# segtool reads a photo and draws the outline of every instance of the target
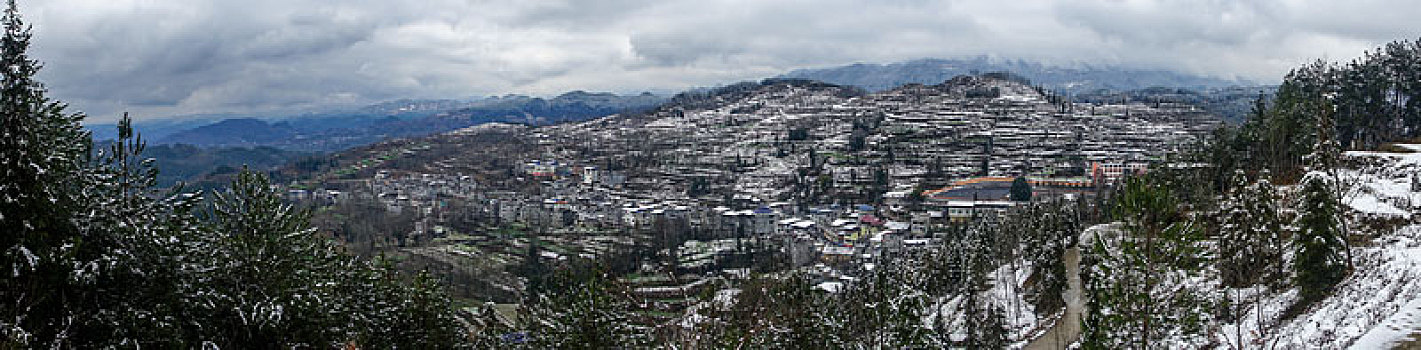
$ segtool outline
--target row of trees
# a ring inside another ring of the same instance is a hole
[[[1340,282],[1352,267],[1348,243],[1347,216],[1341,200],[1346,188],[1338,172],[1342,162],[1341,151],[1347,148],[1375,149],[1383,142],[1415,137],[1421,132],[1421,99],[1421,88],[1416,79],[1421,73],[1421,40],[1414,42],[1395,42],[1344,65],[1318,61],[1291,71],[1270,103],[1261,96],[1246,122],[1238,129],[1221,128],[1194,157],[1210,165],[1208,174],[1194,179],[1212,186],[1201,187],[1193,200],[1197,207],[1213,209],[1218,220],[1212,230],[1220,235],[1220,254],[1225,260],[1224,283],[1232,287],[1282,278],[1279,265],[1285,248],[1292,250],[1291,282],[1301,290],[1298,309],[1325,297],[1333,286]],[[1287,216],[1273,189],[1275,183],[1296,184]],[[1286,248],[1276,244],[1287,241]]]
[[[210,197],[178,191],[160,192],[156,186],[158,170],[143,154],[144,144],[125,115],[118,125],[119,139],[95,153],[88,133],[81,128],[82,114],[67,112],[65,104],[48,98],[42,85],[33,79],[41,65],[26,55],[31,36],[11,0],[2,20],[4,31],[0,47],[0,159],[0,337],[0,348],[82,348],[129,347],[191,348],[330,347],[345,344],[377,348],[416,345],[448,349],[465,339],[441,286],[429,277],[399,275],[384,262],[356,259],[326,238],[312,234],[308,213],[285,204],[264,176],[243,171],[227,189]]]
[[[1273,175],[1290,183],[1299,179],[1307,162],[1303,157],[1311,153],[1313,145],[1318,143],[1320,117],[1327,119],[1333,142],[1345,149],[1373,149],[1386,142],[1421,137],[1421,39],[1414,41],[1399,41],[1390,43],[1348,63],[1333,63],[1320,60],[1295,69],[1288,74],[1271,100],[1260,96],[1245,123],[1241,127],[1221,129],[1209,156],[1221,165],[1212,182],[1221,188],[1227,186],[1230,174],[1227,169],[1243,168],[1252,173],[1267,167]]]

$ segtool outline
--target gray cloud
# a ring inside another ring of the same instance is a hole
[[[1348,59],[1387,41],[1417,38],[1410,14],[1421,13],[1421,3],[1403,0],[1322,1],[1318,0],[1239,1],[1128,0],[1036,1],[964,1],[896,0],[878,1],[638,0],[572,1],[433,0],[414,2],[367,0],[246,0],[242,1],[48,0],[21,3],[22,12],[35,27],[34,56],[47,64],[41,76],[54,95],[99,120],[108,120],[127,110],[147,119],[175,114],[288,110],[365,103],[396,98],[442,98],[511,93],[548,95],[574,89],[632,92],[647,90],[670,91],[766,77],[796,68],[941,57],[992,55],[1060,64],[1102,64],[1173,69],[1206,75],[1275,81],[1292,66],[1317,58]]]

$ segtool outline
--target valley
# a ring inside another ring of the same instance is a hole
[[[0,349],[268,349],[1413,349],[1421,330],[1421,40],[1394,40],[1418,5],[1398,2],[1351,3],[1003,2],[597,2],[156,2],[65,2],[9,4],[0,19],[0,187]]]

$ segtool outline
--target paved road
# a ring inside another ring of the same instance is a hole
[[[1063,256],[1067,277],[1067,289],[1062,296],[1066,303],[1066,308],[1064,316],[1041,336],[1028,344],[1024,349],[1029,350],[1050,350],[1065,349],[1079,338],[1081,333],[1081,317],[1085,308],[1080,276],[1080,252],[1078,248],[1073,247],[1066,250]]]

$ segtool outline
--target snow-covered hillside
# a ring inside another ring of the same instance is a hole
[[[1413,153],[1347,152],[1347,165],[1336,173],[1342,192],[1342,202],[1348,207],[1346,224],[1352,238],[1350,255],[1353,266],[1351,273],[1324,298],[1303,309],[1295,309],[1300,291],[1290,283],[1282,281],[1238,288],[1229,287],[1219,282],[1220,271],[1210,268],[1198,272],[1197,278],[1179,281],[1167,290],[1208,284],[1195,290],[1221,312],[1209,319],[1203,330],[1170,335],[1162,342],[1172,347],[1229,349],[1252,348],[1301,349],[1392,349],[1421,337],[1421,214],[1421,145],[1402,145],[1419,152]],[[1279,193],[1295,193],[1298,189],[1287,186],[1278,188]],[[1290,263],[1295,258],[1289,251],[1282,258]],[[1090,242],[1095,235],[1084,235],[1081,242]],[[1116,240],[1120,238],[1103,235],[1101,239]]]
[[[1367,331],[1349,345],[1354,349],[1394,348],[1399,343],[1416,340],[1421,332],[1421,267],[1421,214],[1421,167],[1421,145],[1399,145],[1419,153],[1349,152],[1350,157],[1373,160],[1370,165],[1345,173],[1357,186],[1344,201],[1360,212],[1367,214],[1363,220],[1381,221],[1406,219],[1408,223],[1393,232],[1378,232],[1377,246],[1360,248],[1373,265],[1359,268],[1359,277],[1349,280],[1348,287],[1359,293],[1350,304],[1362,304],[1370,307],[1372,317],[1363,318]]]
[[[1350,228],[1371,241],[1354,242],[1352,254],[1356,269],[1332,294],[1300,315],[1282,323],[1271,323],[1298,297],[1295,289],[1263,298],[1263,308],[1253,307],[1240,324],[1224,325],[1218,338],[1227,345],[1241,339],[1248,343],[1281,348],[1314,349],[1388,349],[1421,335],[1421,278],[1421,226],[1417,219],[1417,204],[1421,204],[1421,192],[1413,185],[1421,165],[1421,153],[1348,152],[1347,157],[1358,167],[1340,171],[1344,189],[1343,202],[1355,210],[1349,221]],[[1414,150],[1421,150],[1421,145],[1403,145]],[[1259,327],[1260,311],[1266,327]]]

